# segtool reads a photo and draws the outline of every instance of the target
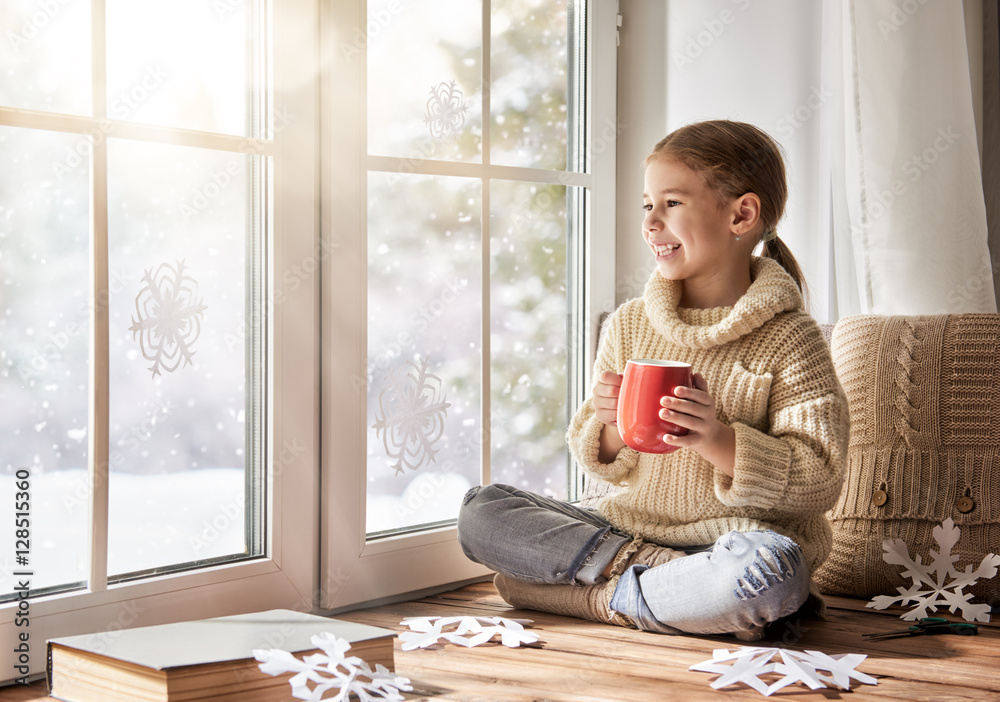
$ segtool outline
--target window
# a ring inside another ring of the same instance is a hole
[[[227,612],[205,604],[209,591],[233,613],[249,602],[311,609],[314,577],[312,520],[316,477],[315,405],[301,389],[316,386],[317,206],[297,207],[294,198],[315,196],[314,89],[298,80],[303,60],[313,61],[316,6],[310,2],[271,4],[265,0],[136,4],[118,0],[5,3],[4,77],[0,89],[0,334],[0,425],[8,439],[0,464],[3,512],[9,515],[16,492],[29,493],[25,554],[15,561],[15,530],[9,519],[0,528],[4,551],[0,589],[0,632],[31,631],[34,673],[44,668],[45,637]],[[31,626],[15,624],[18,588],[28,582]]]
[[[375,0],[338,7],[328,19],[330,72],[323,82],[333,133],[324,155],[329,208],[323,235],[335,251],[324,279],[324,519],[324,606],[334,607],[474,577],[485,572],[460,555],[453,526],[464,492],[480,483],[505,482],[560,498],[575,498],[578,484],[562,439],[570,416],[585,395],[595,333],[593,299],[610,297],[601,284],[613,277],[613,226],[594,236],[596,223],[613,222],[614,110],[594,101],[595,85],[613,95],[614,5],[580,0],[484,0],[480,3],[416,0]],[[612,132],[592,134],[595,119]],[[605,62],[594,60],[601,45]],[[598,184],[611,185],[598,196]]]
[[[481,481],[505,480],[570,498],[577,488],[560,438],[587,382],[600,310],[614,300],[614,101],[593,96],[615,94],[615,5],[609,0],[508,0],[450,4],[240,0],[147,4],[142,13],[123,0],[11,1],[0,98],[0,146],[5,164],[0,195],[0,376],[3,429],[20,432],[0,464],[0,500],[13,501],[20,469],[30,474],[31,546],[27,567],[1,555],[0,637],[15,640],[19,569],[29,568],[31,672],[44,669],[43,642],[50,637],[277,607],[337,607],[483,575],[456,547],[452,496]],[[427,490],[441,492],[440,509],[410,509],[410,495],[426,500]],[[5,548],[15,546],[13,526],[1,525]],[[0,663],[14,671],[10,649]]]

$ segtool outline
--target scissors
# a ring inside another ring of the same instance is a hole
[[[903,630],[877,633],[863,634],[863,638],[871,640],[881,640],[891,638],[929,634],[941,634],[974,635],[978,633],[978,628],[975,624],[967,622],[954,622],[940,617],[927,617],[917,621],[915,625]]]

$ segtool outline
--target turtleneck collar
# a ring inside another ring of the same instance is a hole
[[[688,324],[679,317],[677,307],[681,294],[681,283],[663,278],[655,269],[647,283],[643,297],[646,314],[654,328],[670,342],[691,348],[708,348],[726,343],[743,336],[756,329],[780,313],[803,308],[803,299],[794,281],[776,260],[764,257],[752,257],[751,262],[751,284],[746,293],[731,308],[719,308],[705,313],[720,320],[707,326]]]

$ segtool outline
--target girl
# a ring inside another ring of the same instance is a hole
[[[472,488],[459,515],[459,539],[467,556],[496,570],[497,589],[509,604],[666,633],[733,634],[750,641],[761,636],[764,624],[794,613],[816,589],[810,576],[831,550],[831,531],[824,514],[839,497],[848,429],[847,405],[820,328],[804,309],[800,267],[774,232],[787,198],[784,166],[778,147],[768,135],[749,124],[713,120],[683,127],[663,138],[646,161],[642,235],[657,266],[641,297],[622,304],[608,321],[595,365],[593,394],[575,414],[567,435],[570,450],[589,477],[625,487],[602,500],[596,512],[499,484]],[[689,430],[687,435],[664,438],[681,449],[667,454],[641,454],[626,446],[615,424],[621,374],[631,358],[655,358],[689,362],[695,369],[694,386],[661,398],[661,417]],[[752,254],[762,242],[762,257]]]

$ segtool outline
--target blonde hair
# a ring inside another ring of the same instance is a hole
[[[800,267],[787,245],[778,238],[776,228],[784,210],[788,195],[785,168],[779,145],[765,132],[750,124],[726,120],[712,120],[690,124],[675,130],[658,142],[643,164],[662,159],[674,159],[699,174],[708,188],[718,194],[720,205],[752,191],[760,200],[760,239],[763,243],[761,254],[777,261],[792,277],[801,291],[805,294],[805,281]]]

